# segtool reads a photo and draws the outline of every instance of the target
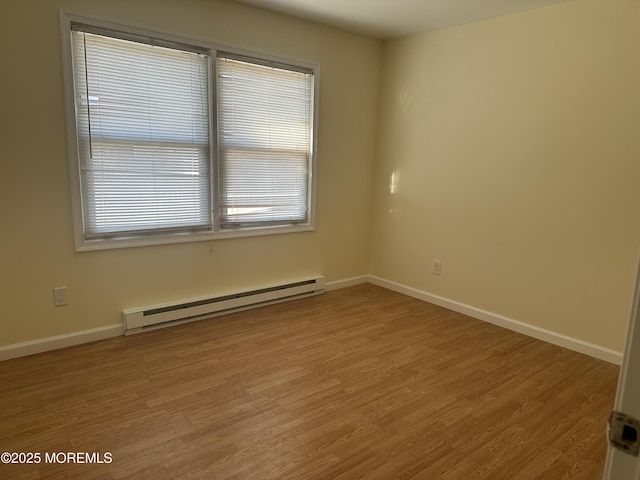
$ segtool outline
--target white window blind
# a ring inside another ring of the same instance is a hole
[[[187,231],[212,228],[212,218],[209,131],[208,58],[205,54],[88,32],[81,26],[72,26],[72,39],[79,162],[84,236],[88,239],[163,231]]]
[[[313,72],[225,54],[219,54],[217,59],[218,141],[218,210],[220,227],[225,228],[239,226],[304,223],[309,221],[309,204],[313,87]]]

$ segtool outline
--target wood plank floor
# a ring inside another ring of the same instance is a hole
[[[213,479],[217,480],[322,479],[534,480],[601,479],[606,449],[605,422],[612,408],[618,372],[617,367],[369,284],[330,292],[323,295],[129,337],[123,337],[0,363],[0,451],[41,453],[41,464],[0,464],[0,479]],[[46,463],[45,453],[78,452],[111,456],[111,463]]]

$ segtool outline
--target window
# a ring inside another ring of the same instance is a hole
[[[310,157],[311,80],[309,73],[273,66],[257,64],[251,61],[222,54],[217,59],[220,175],[218,184],[220,193],[219,204],[220,222],[223,227],[264,222],[308,222],[308,184]]]
[[[63,15],[63,25],[69,34],[70,65],[67,80],[71,160],[74,194],[74,219],[77,249],[82,250],[306,230],[312,229],[315,67],[201,44]]]

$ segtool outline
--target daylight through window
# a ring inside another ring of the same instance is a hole
[[[75,139],[77,143],[77,168],[81,218],[81,243],[101,242],[112,243],[123,240],[179,236],[183,240],[191,235],[195,239],[258,231],[312,225],[312,205],[314,69],[239,53],[187,45],[145,35],[70,22]]]

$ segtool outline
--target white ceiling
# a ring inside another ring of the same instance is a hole
[[[564,2],[570,0],[239,0],[241,2],[331,25],[381,39],[389,39],[462,24],[474,21]]]

